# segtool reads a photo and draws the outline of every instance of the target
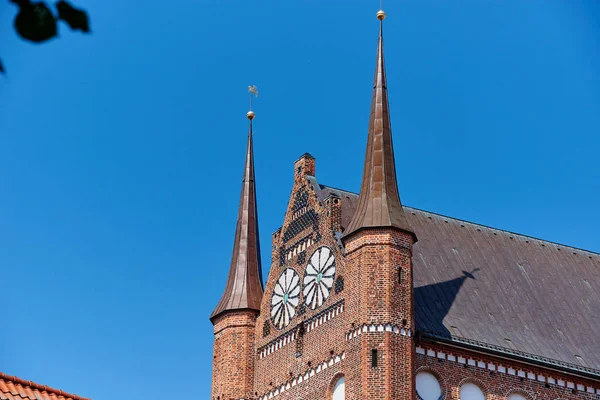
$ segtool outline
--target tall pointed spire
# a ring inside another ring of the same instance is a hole
[[[211,315],[211,320],[226,311],[247,309],[259,311],[263,293],[262,272],[260,254],[257,207],[255,187],[252,124],[254,113],[251,109],[247,114],[249,121],[249,129],[245,163],[234,244],[228,280],[222,298]]]
[[[363,228],[376,227],[393,227],[406,231],[416,238],[405,216],[399,196],[397,185],[389,109],[384,61],[383,34],[383,22],[385,14],[381,9],[377,14],[380,24],[376,66],[372,99],[365,161],[358,205],[354,215],[345,232],[345,237]]]

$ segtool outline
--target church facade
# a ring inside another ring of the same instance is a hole
[[[214,327],[213,370],[211,399],[354,400],[534,400],[600,399],[600,254],[590,252],[401,205],[398,189],[384,65],[383,26],[384,12],[376,14],[380,22],[374,84],[361,189],[359,195],[318,183],[315,158],[306,153],[294,163],[292,192],[281,228],[272,234],[271,270],[263,288],[255,183],[252,135],[253,112],[249,113],[248,143],[233,253],[224,293],[210,317]]]

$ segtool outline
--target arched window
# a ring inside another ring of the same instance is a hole
[[[460,388],[460,400],[485,400],[485,396],[483,392],[476,384],[472,383],[464,383]]]
[[[524,395],[517,393],[513,393],[509,395],[508,400],[528,400]]]
[[[345,382],[344,377],[340,377],[337,381],[334,386],[332,399],[335,400],[344,400],[345,398]]]
[[[438,381],[434,375],[428,372],[419,372],[416,377],[416,388],[417,392],[421,399],[426,400],[439,400],[442,393],[440,385]]]

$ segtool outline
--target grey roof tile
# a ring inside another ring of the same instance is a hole
[[[582,365],[575,355],[581,356],[587,367],[600,371],[600,254],[553,243],[460,220],[404,206],[404,214],[419,239],[413,250],[416,324],[419,330],[434,333],[441,337],[461,336],[464,342],[479,342],[507,349],[511,348],[510,340],[516,351],[570,364]],[[346,227],[355,211],[358,195],[342,190],[320,185],[313,179],[320,196],[326,197],[333,192],[342,199],[342,228]]]

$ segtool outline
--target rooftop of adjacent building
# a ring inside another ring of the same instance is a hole
[[[23,399],[34,400],[90,400],[85,398],[43,385],[5,374],[0,371],[0,399],[5,400],[19,400]]]

